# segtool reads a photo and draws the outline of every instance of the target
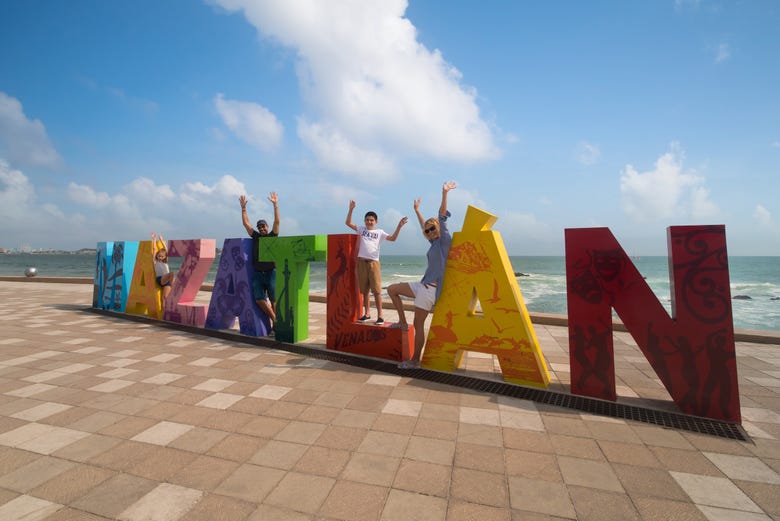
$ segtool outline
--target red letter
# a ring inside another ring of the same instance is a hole
[[[568,313],[572,393],[612,400],[616,400],[611,309],[616,311],[675,402],[684,413],[735,422],[741,421],[725,234],[725,226],[677,226],[668,228],[669,263],[672,274],[672,318],[666,311],[611,233],[607,228],[565,229]]]
[[[414,328],[410,326],[408,331],[386,327],[357,323],[360,306],[360,298],[357,287],[356,275],[356,236],[352,234],[328,235],[327,290],[327,325],[326,336],[328,349],[399,361],[410,359],[412,354]]]

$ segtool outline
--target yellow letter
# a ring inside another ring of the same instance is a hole
[[[451,372],[459,365],[464,351],[488,353],[498,356],[504,380],[514,383],[545,388],[549,383],[549,373],[500,234],[490,229],[498,218],[469,205],[462,231],[453,234],[453,241],[448,257],[441,294],[435,308],[422,362],[422,367]],[[477,313],[477,302],[481,305],[481,313]]]

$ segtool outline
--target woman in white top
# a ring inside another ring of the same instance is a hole
[[[157,246],[158,244],[155,233],[152,233],[152,251],[156,280],[157,284],[161,286],[163,291],[163,308],[165,305],[165,301],[169,295],[172,289],[172,283],[174,279],[174,274],[170,272],[168,261],[168,255],[164,240],[162,235],[159,236],[159,242],[162,246],[158,249]]]

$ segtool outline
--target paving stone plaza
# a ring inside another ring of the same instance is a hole
[[[514,521],[519,520],[780,520],[780,334],[770,333],[768,343],[736,342],[745,441],[668,428],[493,394],[296,354],[269,339],[267,348],[149,322],[91,312],[92,285],[1,281],[0,286],[0,520],[252,520]],[[619,402],[654,409],[676,409],[628,333],[614,334]],[[551,371],[551,391],[568,392],[568,330],[563,326],[533,325]],[[490,356],[469,354],[458,374],[490,380],[500,379],[496,361]],[[325,349],[325,304],[311,302],[307,347]]]

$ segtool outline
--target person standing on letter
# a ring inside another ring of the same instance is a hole
[[[384,323],[382,310],[381,287],[381,268],[379,260],[380,243],[384,240],[395,241],[401,229],[408,221],[407,217],[403,217],[399,222],[395,231],[391,236],[383,230],[376,227],[378,220],[377,214],[371,210],[364,215],[364,226],[355,225],[352,221],[352,213],[357,204],[352,199],[349,204],[349,208],[345,223],[348,227],[356,231],[359,237],[359,248],[357,262],[357,269],[358,285],[363,298],[364,313],[358,321],[363,322],[370,320],[369,290],[373,294],[377,311],[376,325]]]
[[[259,261],[259,240],[266,237],[278,237],[280,217],[278,205],[278,196],[276,192],[271,192],[268,199],[273,205],[274,211],[274,221],[270,232],[266,220],[261,219],[256,222],[257,230],[251,226],[246,209],[247,199],[245,195],[240,195],[239,200],[241,208],[242,222],[248,234],[253,239],[252,259],[254,270],[254,274],[252,282],[253,296],[258,306],[270,318],[272,330],[276,320],[275,305],[276,301],[275,290],[275,263],[271,261]]]
[[[162,288],[162,296],[163,310],[165,307],[165,301],[172,291],[172,283],[174,279],[174,274],[170,272],[168,261],[168,254],[164,239],[161,233],[159,236],[159,250],[158,247],[158,238],[155,233],[151,233],[152,245],[152,254],[156,280],[157,284]]]

